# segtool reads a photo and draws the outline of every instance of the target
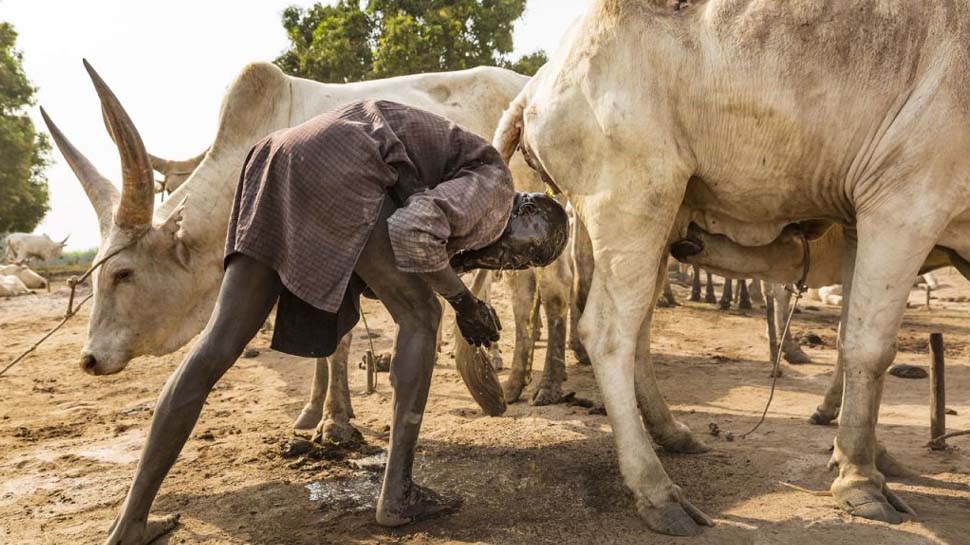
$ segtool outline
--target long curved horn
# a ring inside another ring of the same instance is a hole
[[[118,191],[108,179],[101,175],[85,156],[78,150],[72,144],[52,121],[42,106],[41,114],[56,145],[79,180],[93,207],[98,219],[100,232],[103,239],[108,236],[112,223],[112,214],[114,207],[120,198]]]
[[[133,228],[151,225],[153,211],[154,181],[151,164],[146,150],[138,131],[114,94],[89,63],[84,59],[84,65],[90,76],[101,101],[104,120],[108,131],[115,143],[121,157],[123,180],[121,196],[114,218],[115,223],[120,227]]]
[[[148,155],[151,163],[154,170],[162,174],[167,175],[191,174],[198,166],[209,152],[209,148],[207,148],[197,156],[184,160],[168,160],[149,153]]]

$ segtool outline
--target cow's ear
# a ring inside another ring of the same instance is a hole
[[[190,250],[180,231],[184,217],[185,205],[188,197],[186,196],[172,212],[169,216],[159,228],[160,232],[173,243],[172,250],[174,256],[177,262],[184,268],[188,268],[190,260]]]
[[[188,269],[190,264],[191,254],[189,247],[183,238],[177,236],[175,240],[175,244],[172,251],[177,261],[183,268]]]
[[[170,236],[175,237],[178,235],[184,216],[185,207],[188,196],[186,196],[174,210],[159,228],[161,232]]]

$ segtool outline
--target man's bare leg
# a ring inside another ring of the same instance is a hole
[[[238,255],[230,260],[215,309],[200,339],[166,383],[159,398],[136,474],[121,511],[110,531],[106,545],[144,545],[175,526],[172,517],[149,526],[148,514],[163,480],[174,463],[195,425],[207,397],[213,386],[233,364],[262,325],[276,302],[280,291],[280,281],[275,271],[248,256]]]
[[[414,452],[420,430],[434,366],[436,334],[442,311],[434,291],[420,276],[399,271],[395,265],[387,229],[386,219],[394,209],[386,204],[361,254],[355,271],[377,295],[399,327],[390,372],[390,381],[393,388],[393,408],[387,464],[376,514],[377,523],[387,526],[397,526],[453,512],[460,506],[460,499],[445,498],[426,488],[418,485],[412,479]]]

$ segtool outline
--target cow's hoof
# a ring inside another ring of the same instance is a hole
[[[448,515],[458,511],[462,503],[461,498],[443,496],[430,489],[412,483],[406,499],[402,504],[394,505],[382,499],[379,502],[376,515],[377,524],[388,527],[394,527]]]
[[[831,414],[825,411],[820,407],[815,410],[815,411],[808,419],[809,423],[813,425],[817,425],[821,426],[828,425],[838,417],[838,410]]]
[[[510,404],[518,401],[527,382],[513,373],[513,374],[508,377],[503,387],[506,403]]]
[[[640,515],[650,529],[658,533],[674,536],[697,536],[703,531],[703,526],[714,526],[713,520],[685,499],[682,499],[656,507],[651,506],[647,507],[641,506],[638,510]]]
[[[833,495],[840,507],[851,515],[890,524],[900,524],[903,520],[902,513],[915,514],[910,507],[885,486],[882,493],[872,489],[872,486],[864,485],[843,490],[833,489]]]
[[[656,437],[655,440],[666,450],[670,452],[689,454],[698,454],[707,452],[711,449],[695,436],[686,425],[679,423],[676,431],[664,434],[662,437]]]
[[[348,423],[344,423],[333,421],[321,422],[317,430],[312,439],[312,442],[325,446],[347,446],[359,443],[364,439],[361,432]]]
[[[546,386],[541,386],[534,391],[530,400],[530,404],[534,406],[545,406],[557,404],[563,402],[564,398],[561,385],[552,386],[548,385]]]
[[[307,404],[294,422],[293,426],[294,430],[301,431],[309,431],[313,430],[321,423],[322,415],[322,407],[317,407],[310,404]]]
[[[180,515],[176,514],[158,518],[151,518],[148,522],[124,524],[120,525],[116,522],[112,527],[106,543],[122,545],[148,545],[164,535],[172,531],[178,526]]]
[[[588,366],[592,364],[591,360],[588,354],[580,341],[575,341],[570,344],[570,348],[573,352],[578,364]]]
[[[808,364],[812,363],[811,357],[804,353],[800,347],[796,347],[786,351],[783,354],[784,360],[793,365]]]
[[[672,301],[662,297],[657,300],[656,306],[659,308],[673,308],[678,306],[676,301]]]
[[[718,302],[717,298],[712,295],[706,295],[704,301],[705,303],[710,304],[718,304]]]

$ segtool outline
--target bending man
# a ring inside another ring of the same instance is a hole
[[[147,525],[148,512],[161,484],[194,427],[210,389],[232,365],[278,301],[273,349],[300,356],[319,357],[332,354],[340,337],[354,327],[359,317],[359,297],[366,289],[382,301],[399,327],[391,369],[393,411],[388,459],[376,516],[381,525],[396,526],[454,511],[460,503],[413,483],[411,475],[414,452],[431,380],[437,328],[441,310],[434,293],[440,294],[454,307],[461,334],[473,345],[487,345],[499,339],[500,324],[493,308],[471,295],[456,273],[477,268],[514,269],[546,265],[558,257],[567,239],[567,218],[561,206],[541,194],[515,194],[509,170],[486,140],[435,114],[387,101],[359,101],[267,137],[252,148],[241,176],[229,224],[225,262],[226,272],[218,300],[205,332],[162,390],[136,476],[107,543],[143,545],[174,525],[171,517],[158,525]]]

